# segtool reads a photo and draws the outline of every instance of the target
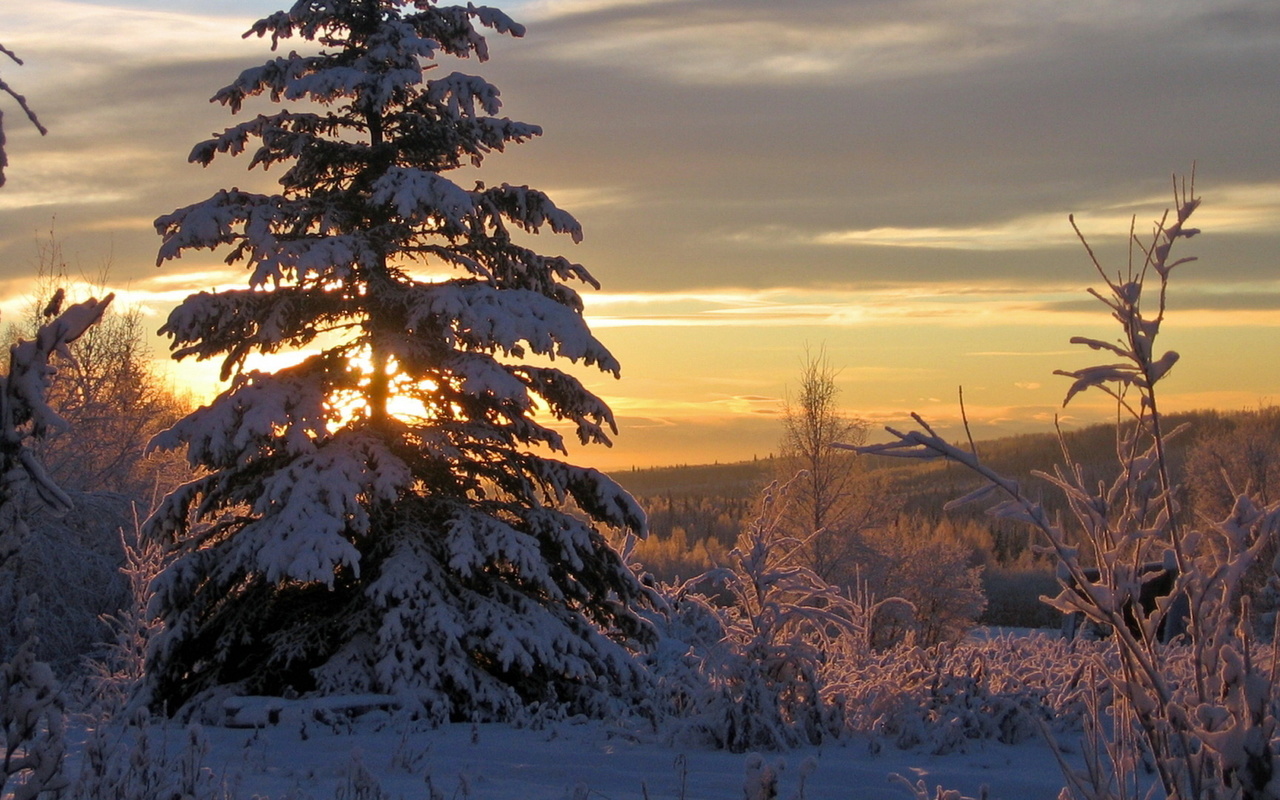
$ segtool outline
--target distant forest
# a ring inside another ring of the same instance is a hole
[[[980,567],[988,606],[979,621],[988,624],[1056,626],[1057,614],[1038,602],[1039,595],[1055,593],[1052,561],[1037,551],[1027,529],[1014,521],[991,518],[982,502],[945,510],[944,505],[980,486],[977,479],[966,470],[945,462],[918,462],[875,456],[857,457],[867,485],[890,507],[886,525],[919,539],[922,545],[942,540],[967,549],[967,564]],[[762,491],[772,480],[786,481],[779,459],[768,458],[736,463],[652,468],[620,472],[613,476],[638,499],[649,515],[650,539],[637,547],[636,558],[660,580],[687,579],[721,562],[758,511]],[[1231,497],[1248,487],[1266,501],[1280,495],[1280,408],[1239,412],[1197,411],[1165,417],[1171,431],[1169,456],[1179,490],[1179,509],[1186,519],[1222,519],[1230,510]],[[1070,517],[1050,483],[1034,472],[1050,472],[1068,458],[1092,481],[1110,480],[1115,469],[1118,444],[1115,424],[1100,424],[1062,433],[1025,434],[975,443],[982,460],[1005,475],[1016,479],[1052,512]]]

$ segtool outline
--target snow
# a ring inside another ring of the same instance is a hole
[[[470,194],[459,187],[450,180],[436,173],[418,169],[398,167],[391,167],[374,183],[370,200],[374,204],[391,206],[401,217],[412,222],[425,222],[437,215],[442,216],[449,225],[460,230],[465,230],[468,216],[474,212],[474,203]]]
[[[1049,746],[1036,740],[1018,745],[988,744],[941,757],[891,749],[872,754],[865,741],[853,739],[831,746],[802,748],[781,753],[733,753],[671,746],[652,732],[609,723],[573,720],[522,729],[503,725],[456,724],[416,731],[394,722],[389,712],[376,710],[350,721],[337,705],[309,708],[277,706],[281,723],[260,728],[203,727],[196,735],[178,724],[152,728],[150,734],[164,739],[159,751],[176,760],[189,740],[203,738],[208,747],[203,763],[217,781],[232,790],[232,797],[328,799],[350,785],[360,764],[389,798],[445,797],[484,800],[565,800],[569,798],[607,798],[611,800],[730,800],[743,797],[750,763],[778,771],[778,798],[806,797],[812,800],[909,800],[911,795],[893,775],[925,783],[931,795],[936,785],[976,798],[985,785],[993,799],[1055,798],[1064,781]],[[376,707],[385,697],[355,697],[350,706]]]
[[[408,309],[406,328],[414,330],[436,328],[438,340],[447,346],[478,350],[497,350],[506,355],[524,357],[524,344],[535,354],[564,358],[617,375],[621,372],[619,363],[582,323],[577,312],[537,292],[520,289],[498,289],[483,283],[455,281],[446,283],[416,287],[405,292]]]

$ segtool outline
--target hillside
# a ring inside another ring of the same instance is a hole
[[[948,511],[943,506],[980,485],[976,477],[956,464],[864,455],[862,463],[881,502],[889,504],[890,527],[919,542],[957,543],[968,551],[968,563],[983,567],[982,580],[989,605],[980,620],[987,624],[1034,626],[1056,624],[1056,615],[1040,604],[1038,597],[1055,592],[1052,564],[1035,553],[1033,533],[1023,524],[986,514],[990,503],[977,503]],[[636,553],[646,568],[665,580],[694,575],[723,560],[739,535],[756,516],[763,486],[779,476],[780,464],[772,458],[747,462],[643,469],[616,474],[614,478],[635,495],[649,515],[651,538]],[[1268,411],[1227,414],[1205,411],[1165,417],[1167,430],[1184,429],[1169,440],[1169,458],[1176,484],[1195,484],[1180,491],[1179,502],[1188,518],[1197,511],[1216,518],[1227,509],[1213,505],[1206,488],[1220,482],[1219,471],[1231,465],[1237,484],[1251,483],[1280,496],[1280,450],[1280,413]],[[1117,461],[1115,426],[1097,425],[1063,433],[1062,441],[1052,433],[1013,436],[976,443],[981,459],[999,472],[1019,481],[1030,496],[1039,497],[1050,513],[1069,516],[1058,492],[1034,471],[1051,471],[1064,462],[1064,447],[1090,483],[1112,479]],[[1187,460],[1200,450],[1199,465],[1188,480]]]
[[[1063,462],[1063,446],[1092,479],[1108,478],[1116,461],[1116,441],[1114,425],[1099,424],[1064,433],[1061,443],[1055,433],[1023,434],[975,443],[982,460],[1000,472],[1021,481],[1031,492],[1048,488],[1046,482],[1031,473],[1051,470]],[[735,463],[662,467],[618,472],[611,476],[639,499],[664,497],[681,500],[720,498],[737,501],[755,499],[766,482],[776,475],[777,460],[771,458]],[[977,480],[963,468],[946,462],[925,462],[878,456],[864,456],[865,469],[882,475],[906,512],[937,518],[943,513],[944,504],[977,486]],[[1236,426],[1246,413],[1226,414],[1214,411],[1198,411],[1164,417],[1169,430],[1186,425],[1184,434],[1171,438],[1169,456],[1177,477],[1181,475],[1191,446],[1203,438]],[[1045,502],[1052,505],[1055,498],[1046,492]]]

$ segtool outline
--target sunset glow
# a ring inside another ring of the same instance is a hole
[[[575,448],[573,461],[610,468],[747,459],[774,451],[782,402],[808,347],[824,345],[839,375],[843,406],[875,424],[899,424],[914,410],[954,432],[961,384],[976,435],[992,436],[1109,419],[1115,410],[1101,398],[1083,397],[1062,409],[1065,382],[1052,371],[1086,364],[1093,354],[1067,344],[1072,335],[1110,336],[1107,310],[1085,293],[1098,279],[1067,220],[1072,213],[1109,270],[1125,269],[1129,225],[1144,237],[1172,197],[1171,174],[1197,168],[1202,235],[1180,246],[1200,260],[1177,268],[1163,336],[1184,357],[1165,385],[1166,409],[1251,408],[1280,398],[1280,373],[1264,355],[1280,347],[1280,182],[1272,141],[1280,124],[1279,39],[1249,15],[1275,15],[1267,4],[1096,3],[1087,14],[1063,5],[982,0],[959,14],[945,3],[867,4],[814,0],[793,4],[619,0],[530,0],[503,7],[530,27],[524,40],[491,39],[492,60],[455,65],[498,84],[509,116],[544,126],[545,136],[491,157],[474,179],[540,187],[581,221],[587,236],[580,247],[547,231],[529,243],[584,264],[603,288],[581,287],[591,327],[623,364],[622,381],[585,368],[574,372],[613,407],[621,429],[614,448]],[[118,304],[140,307],[154,329],[188,293],[244,286],[246,273],[205,252],[155,268],[154,217],[228,186],[269,190],[279,173],[246,172],[247,159],[222,159],[207,170],[185,163],[192,145],[235,120],[208,98],[239,70],[269,58],[268,43],[239,34],[278,5],[270,0],[204,3],[151,0],[45,0],[7,11],[3,42],[26,60],[2,74],[30,100],[51,134],[8,124],[9,181],[0,198],[0,311],[10,319],[31,289],[38,243],[53,228],[72,268],[93,276],[107,263]],[[155,340],[156,354],[175,381],[203,399],[219,391],[216,365],[166,362],[166,341]],[[308,355],[296,352],[250,362],[251,368],[274,369]],[[423,413],[421,404],[406,399],[396,413]]]

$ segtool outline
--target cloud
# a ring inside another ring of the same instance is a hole
[[[1075,29],[1091,29],[1130,15],[1122,5],[1101,3],[1103,14],[1082,14],[1070,4],[1036,2],[1012,3],[995,0],[958,3],[922,2],[851,2],[847,0],[807,0],[785,4],[695,0],[654,3],[553,0],[528,5],[532,17],[563,40],[545,56],[573,63],[609,66],[631,64],[646,74],[695,85],[859,84],[907,77],[949,74],[1015,58],[1023,53],[1038,53]]]
[[[220,57],[237,51],[248,52],[258,47],[238,41],[252,20],[241,15],[229,16],[209,12],[211,4],[201,3],[201,12],[174,9],[172,4],[89,3],[82,0],[42,0],[36,3],[14,5],[6,14],[6,39],[20,43],[30,71],[28,75],[76,81],[103,74],[93,66],[109,69],[120,64],[161,66]]]
[[[851,287],[776,287],[768,289],[726,288],[694,292],[649,292],[588,294],[586,315],[593,328],[698,327],[828,327],[833,329],[878,326],[915,326],[925,323],[950,326],[1093,325],[1106,318],[1106,309],[1085,291],[1089,275],[1084,272],[1074,285],[1048,286],[1036,290],[1015,284],[997,285],[935,284],[927,287],[910,284],[887,285],[866,289]],[[1280,283],[1243,285],[1239,289],[1208,283],[1180,285],[1168,303],[1179,327],[1280,326]],[[965,353],[971,356],[990,357],[1062,355],[1070,350],[984,350]]]
[[[851,327],[875,325],[917,325],[923,320],[969,326],[987,317],[1000,317],[1011,324],[1011,316],[1038,313],[1052,306],[1031,304],[1024,292],[1009,287],[935,286],[927,290],[910,285],[866,290],[846,287],[781,287],[759,290],[729,288],[702,292],[671,292],[603,293],[586,297],[588,321],[596,328],[641,327]]]
[[[812,283],[949,280],[956,275],[1038,284],[1078,263],[1065,213],[1095,212],[1101,229],[1124,231],[1126,213],[1097,211],[1167,194],[1167,173],[1199,159],[1207,195],[1202,224],[1223,233],[1276,235],[1275,182],[1258,182],[1258,166],[1271,158],[1265,133],[1280,125],[1280,95],[1269,67],[1279,49],[1269,3],[1017,2],[1010,0],[798,0],[794,2],[545,0],[510,7],[531,26],[519,42],[492,35],[493,60],[461,65],[496,81],[512,115],[545,125],[546,137],[493,157],[481,177],[542,187],[586,225],[587,244],[571,253],[610,287],[625,289],[725,286]],[[17,12],[16,42],[32,49],[22,74],[53,132],[45,141],[15,130],[7,204],[25,209],[6,228],[28,230],[62,201],[102,207],[79,215],[88,231],[103,212],[145,219],[202,198],[221,186],[271,190],[275,176],[244,172],[243,160],[228,159],[206,171],[184,164],[191,145],[234,120],[206,99],[240,70],[271,55],[264,41],[239,37],[249,19],[274,8],[273,2],[240,3],[234,14],[143,0],[111,5],[54,0]],[[114,231],[121,260],[144,265],[156,246],[150,226]],[[1232,200],[1233,217],[1223,215],[1222,187],[1255,191]],[[1047,246],[1058,251],[1028,263],[1024,251]],[[0,241],[0,263],[14,264],[17,251]],[[1261,271],[1251,254],[1230,269]],[[68,24],[49,27],[46,6]],[[1168,42],[1182,44],[1176,62]]]
[[[1163,198],[1150,197],[1115,203],[1097,210],[1059,210],[993,221],[985,224],[949,227],[921,227],[891,226],[810,233],[773,226],[740,231],[729,236],[732,241],[763,246],[788,247],[805,244],[828,246],[861,246],[984,251],[1037,250],[1060,247],[1080,247],[1080,241],[1070,222],[1071,217],[1086,238],[1125,236],[1132,223],[1140,238],[1146,239],[1172,203],[1172,195]],[[1280,182],[1221,186],[1213,190],[1214,202],[1195,216],[1194,223],[1216,233],[1261,233],[1274,235],[1280,231]]]
[[[896,278],[929,282],[966,274],[982,281],[1020,276],[1030,284],[1080,265],[1066,214],[1078,213],[1090,236],[1123,238],[1131,211],[1138,210],[1140,229],[1168,202],[1170,173],[1198,161],[1206,202],[1199,223],[1216,234],[1277,236],[1276,181],[1260,164],[1268,163],[1267,132],[1280,125],[1280,93],[1272,73],[1280,39],[1209,19],[1254,10],[1270,19],[1266,3],[968,2],[962,4],[818,0],[778,3],[705,1],[612,5],[531,21],[528,38],[496,49],[492,73],[515,109],[549,125],[546,137],[515,158],[523,181],[606,181],[630,198],[628,205],[584,215],[595,273],[610,286],[766,285],[781,270],[815,283]],[[897,55],[865,69],[853,60],[878,31]],[[1225,273],[1257,269],[1256,248]],[[1048,247],[1059,252],[1029,260],[1024,253]]]

